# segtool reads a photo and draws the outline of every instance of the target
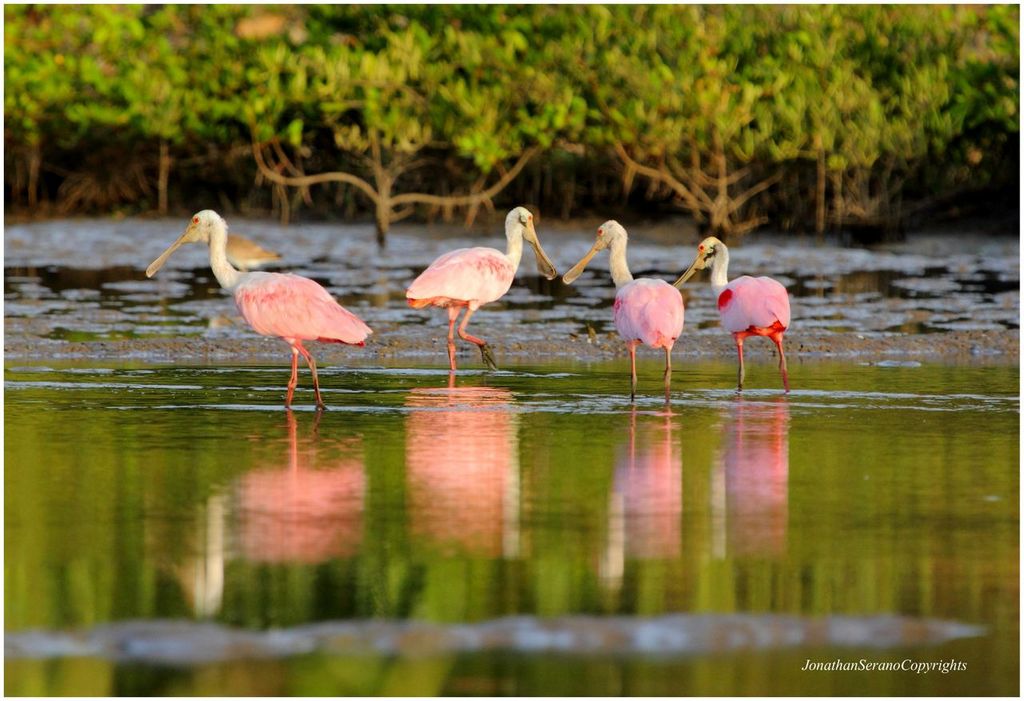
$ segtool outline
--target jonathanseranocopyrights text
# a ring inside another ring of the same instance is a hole
[[[893,671],[912,672],[918,674],[936,673],[945,674],[956,671],[966,671],[967,666],[966,662],[953,659],[934,661],[920,661],[909,659],[897,660],[875,661],[865,659],[853,660],[836,659],[825,661],[812,660],[808,658],[800,671]]]

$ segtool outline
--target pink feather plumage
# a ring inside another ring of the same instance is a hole
[[[779,282],[767,277],[759,277],[741,276],[729,282],[717,298],[722,327],[731,333],[744,332],[754,329],[771,329],[780,326],[783,331],[790,326],[790,305],[787,291]]]
[[[311,340],[361,345],[372,331],[362,320],[338,304],[325,289],[313,280],[292,274],[254,272],[246,274],[233,291],[236,304],[243,317],[256,332],[264,335],[281,337],[289,342]]]
[[[664,348],[670,350],[681,333],[684,325],[684,306],[680,292],[671,285],[662,280],[642,278],[627,284],[617,291],[614,306],[614,323],[621,337],[626,341],[640,341],[653,348]]]
[[[417,308],[432,305],[441,307],[470,305],[479,306],[500,299],[510,288],[516,272],[506,255],[495,249],[484,247],[475,247],[454,250],[439,257],[411,284],[406,293],[408,304]]]

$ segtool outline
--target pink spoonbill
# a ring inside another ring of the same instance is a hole
[[[598,227],[595,243],[589,252],[563,276],[563,282],[570,284],[577,279],[591,259],[601,250],[609,249],[612,279],[617,289],[613,312],[616,329],[627,345],[631,361],[631,399],[635,398],[637,382],[636,367],[636,347],[642,343],[653,348],[663,348],[665,355],[664,381],[666,398],[669,394],[671,379],[671,351],[684,326],[684,306],[681,293],[664,280],[648,278],[634,279],[628,268],[626,253],[628,238],[627,232],[618,222],[611,220]]]
[[[414,308],[433,306],[447,308],[449,320],[447,346],[451,372],[456,370],[454,333],[456,320],[463,308],[467,310],[458,329],[459,337],[478,346],[483,360],[491,370],[497,370],[490,347],[484,340],[468,334],[466,328],[473,313],[481,306],[504,296],[511,286],[520,262],[524,240],[532,246],[537,260],[538,270],[549,280],[558,276],[555,267],[542,249],[534,227],[533,216],[525,207],[515,207],[506,217],[505,230],[507,242],[506,252],[484,247],[458,249],[442,255],[414,280],[406,292],[407,302]]]
[[[715,237],[707,237],[699,244],[696,259],[674,284],[678,288],[697,271],[710,267],[712,288],[716,296],[722,326],[734,337],[738,354],[738,390],[742,390],[744,381],[743,343],[748,336],[768,336],[778,349],[780,358],[779,365],[785,391],[789,392],[788,374],[783,346],[783,336],[790,324],[790,305],[787,291],[782,284],[772,278],[742,276],[730,282],[727,277],[729,255],[727,246]]]
[[[297,275],[265,272],[240,272],[232,266],[227,257],[227,223],[213,210],[203,210],[194,215],[184,233],[146,269],[147,277],[152,277],[176,249],[185,243],[202,242],[209,245],[211,267],[220,285],[232,294],[240,313],[257,333],[281,338],[289,344],[292,353],[291,374],[284,406],[290,407],[297,381],[298,355],[304,356],[312,374],[317,408],[325,408],[320,391],[314,359],[302,342],[313,340],[362,346],[372,330],[356,316],[339,305],[324,288],[312,280]]]

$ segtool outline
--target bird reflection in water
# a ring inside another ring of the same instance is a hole
[[[317,412],[309,435],[299,438],[296,415],[291,411],[286,411],[288,458],[246,473],[231,486],[210,496],[199,510],[194,555],[173,570],[195,614],[201,617],[215,616],[221,608],[225,583],[225,565],[229,559],[238,558],[261,563],[288,563],[315,564],[334,557],[350,557],[356,553],[361,544],[365,486],[364,463],[361,442],[352,439],[325,445],[317,435],[322,412]]]
[[[455,387],[452,377],[447,388],[413,388],[407,396],[406,404],[411,410],[406,429],[406,456],[412,536],[449,551],[459,551],[494,557],[516,557],[519,550],[519,485],[518,418],[513,409],[514,396],[508,389],[476,386]]]
[[[288,448],[288,466],[256,469],[243,475],[236,484],[239,550],[241,557],[253,561],[273,563],[318,563],[334,557],[352,557],[361,545],[365,486],[364,457],[359,439],[329,446],[319,444],[318,428],[322,413],[317,413],[310,436],[299,441],[295,414],[287,411]],[[322,465],[328,453],[342,456],[337,460],[329,460],[329,465]]]
[[[716,557],[737,556],[779,556],[785,552],[788,515],[788,455],[789,409],[787,401],[781,397],[776,401],[751,401],[739,398],[724,415],[723,446],[716,464],[712,484],[713,551]]]
[[[182,588],[185,597],[196,616],[207,617],[216,615],[220,610],[223,600],[226,553],[226,497],[222,494],[216,494],[209,497],[198,510],[195,539],[191,556],[173,565],[172,571]]]
[[[681,555],[682,481],[682,454],[670,405],[651,420],[643,419],[640,430],[635,406],[630,417],[628,451],[620,455],[616,463],[613,489],[610,496],[608,538],[600,569],[602,578],[609,585],[616,588],[621,582],[626,559],[641,560],[675,559]]]

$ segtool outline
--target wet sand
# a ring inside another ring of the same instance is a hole
[[[139,360],[149,362],[289,362],[287,347],[278,339],[259,337],[245,326],[228,295],[216,288],[202,246],[185,247],[154,280],[145,280],[142,268],[181,232],[177,220],[58,220],[9,225],[5,237],[5,357],[9,360]],[[1019,240],[978,227],[916,234],[903,243],[868,249],[821,245],[803,238],[755,234],[731,249],[731,274],[771,275],[786,284],[792,296],[793,324],[785,339],[789,362],[807,358],[856,358],[862,361],[1016,362],[1019,357]],[[365,319],[375,331],[364,349],[311,342],[310,347],[321,364],[344,365],[389,361],[446,366],[446,314],[439,309],[411,310],[404,302],[404,288],[438,254],[465,245],[503,246],[500,223],[482,222],[471,230],[450,226],[396,226],[385,252],[376,248],[368,225],[296,224],[286,228],[263,221],[237,221],[231,227],[283,253],[281,271],[307,275],[322,283],[341,303]],[[472,321],[471,332],[489,341],[499,364],[570,358],[585,361],[627,357],[610,319],[614,288],[609,281],[607,256],[599,256],[572,288],[537,277],[529,253],[511,290],[500,302],[483,307]],[[635,275],[671,278],[689,264],[697,234],[683,222],[625,223],[630,229],[629,260]],[[718,327],[717,313],[705,280],[684,287],[687,325],[672,354],[677,358],[734,358],[733,340]],[[598,221],[541,222],[540,236],[562,272],[589,248]],[[753,338],[744,345],[749,359],[770,358],[775,352],[769,341]],[[458,340],[460,365],[481,366],[476,348]],[[640,357],[660,358],[660,352],[642,349]]]
[[[149,362],[232,362],[261,361],[289,363],[288,347],[280,340],[266,337],[207,338],[199,337],[131,339],[102,341],[68,341],[27,336],[20,324],[8,323],[4,347],[6,359],[39,360],[50,358],[76,360],[101,359],[143,360]],[[802,358],[857,358],[865,361],[903,359],[923,361],[971,362],[978,359],[1016,361],[1019,357],[1019,332],[1008,330],[953,331],[939,334],[915,334],[872,336],[850,333],[801,332],[795,329],[785,336],[787,359],[791,363]],[[539,324],[511,328],[481,323],[474,330],[489,340],[499,365],[503,357],[520,364],[533,358],[546,360],[571,358],[583,361],[627,357],[625,346],[614,332],[598,334],[592,339],[582,333],[551,338]],[[343,365],[378,360],[412,361],[416,363],[446,365],[445,325],[439,315],[436,325],[411,327],[407,325],[379,325],[364,348],[310,342],[308,346],[321,364]],[[725,332],[709,333],[705,330],[682,336],[672,352],[675,359],[722,357],[732,358],[736,347]],[[774,357],[774,349],[767,340],[750,339],[744,346],[747,359]],[[459,341],[458,362],[470,366],[482,366],[476,348]],[[639,357],[661,358],[661,352],[639,350]]]

